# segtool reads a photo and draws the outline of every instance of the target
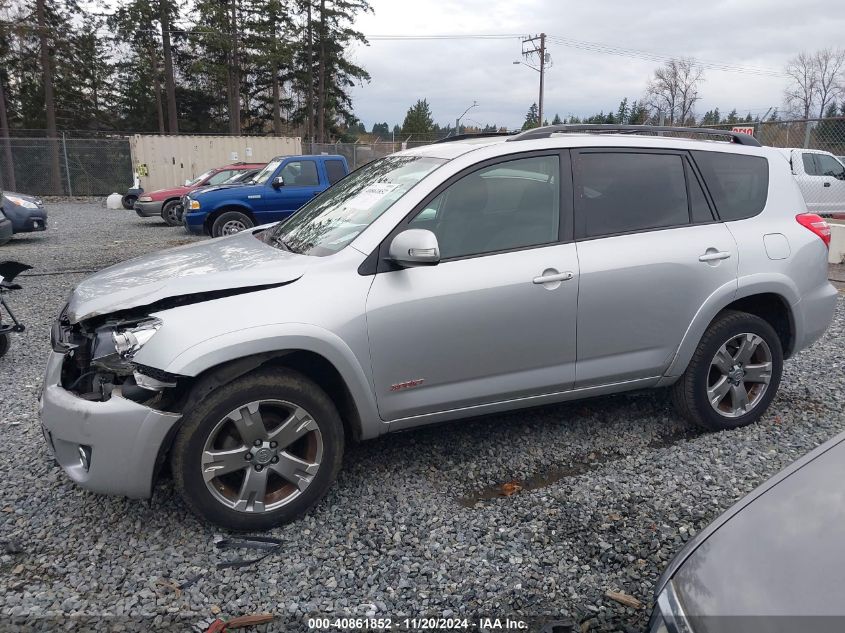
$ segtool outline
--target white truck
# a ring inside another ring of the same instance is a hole
[[[825,216],[841,213],[845,213],[845,165],[834,155],[826,151],[798,148],[779,148],[790,163],[793,174],[803,195],[809,212]]]

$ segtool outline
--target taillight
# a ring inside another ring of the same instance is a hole
[[[818,236],[824,243],[829,249],[831,237],[831,230],[829,225],[823,218],[816,214],[808,213],[804,213],[796,216],[797,222]]]

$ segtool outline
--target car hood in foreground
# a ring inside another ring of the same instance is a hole
[[[266,244],[255,236],[254,231],[246,231],[230,237],[215,239],[148,254],[107,268],[88,277],[77,286],[72,294],[66,314],[72,323],[122,310],[149,305],[165,299],[214,292],[276,286],[291,282],[301,277],[310,258],[285,251]]]
[[[845,437],[843,433],[817,449],[765,483],[708,527],[694,543],[679,555],[680,562],[667,572],[697,633],[733,629],[727,616],[765,616],[845,616],[845,603],[842,599],[842,582],[845,565],[845,540],[842,535],[845,524]],[[737,627],[750,626],[750,620],[736,621]]]

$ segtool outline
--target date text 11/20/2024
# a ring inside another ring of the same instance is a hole
[[[317,630],[390,630],[394,629],[411,631],[426,630],[463,630],[494,631],[503,630],[524,631],[528,630],[528,622],[524,620],[506,618],[484,617],[475,619],[461,618],[439,618],[435,617],[405,618],[396,619],[390,618],[344,617],[340,618],[309,618],[307,628]]]

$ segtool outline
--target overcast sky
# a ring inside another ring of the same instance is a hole
[[[801,50],[814,50],[827,46],[845,46],[845,13],[830,0],[577,0],[370,0],[375,13],[360,17],[355,24],[366,35],[477,34],[546,34],[672,56],[691,56],[709,62],[782,71],[787,60]],[[518,39],[499,40],[374,41],[353,51],[354,59],[371,73],[371,81],[353,89],[354,110],[369,129],[377,122],[401,123],[408,108],[417,98],[427,98],[437,123],[453,122],[474,99],[480,104],[466,115],[464,122],[521,127],[527,107],[538,98],[538,72],[512,62],[520,57],[521,46]],[[657,62],[578,49],[550,42],[549,47],[554,66],[546,74],[545,113],[550,121],[556,112],[563,117],[573,114],[581,116],[616,109],[621,98],[640,99]],[[735,107],[741,113],[763,114],[770,106],[781,107],[787,78],[707,69],[696,110],[699,115],[716,106],[725,114]]]

